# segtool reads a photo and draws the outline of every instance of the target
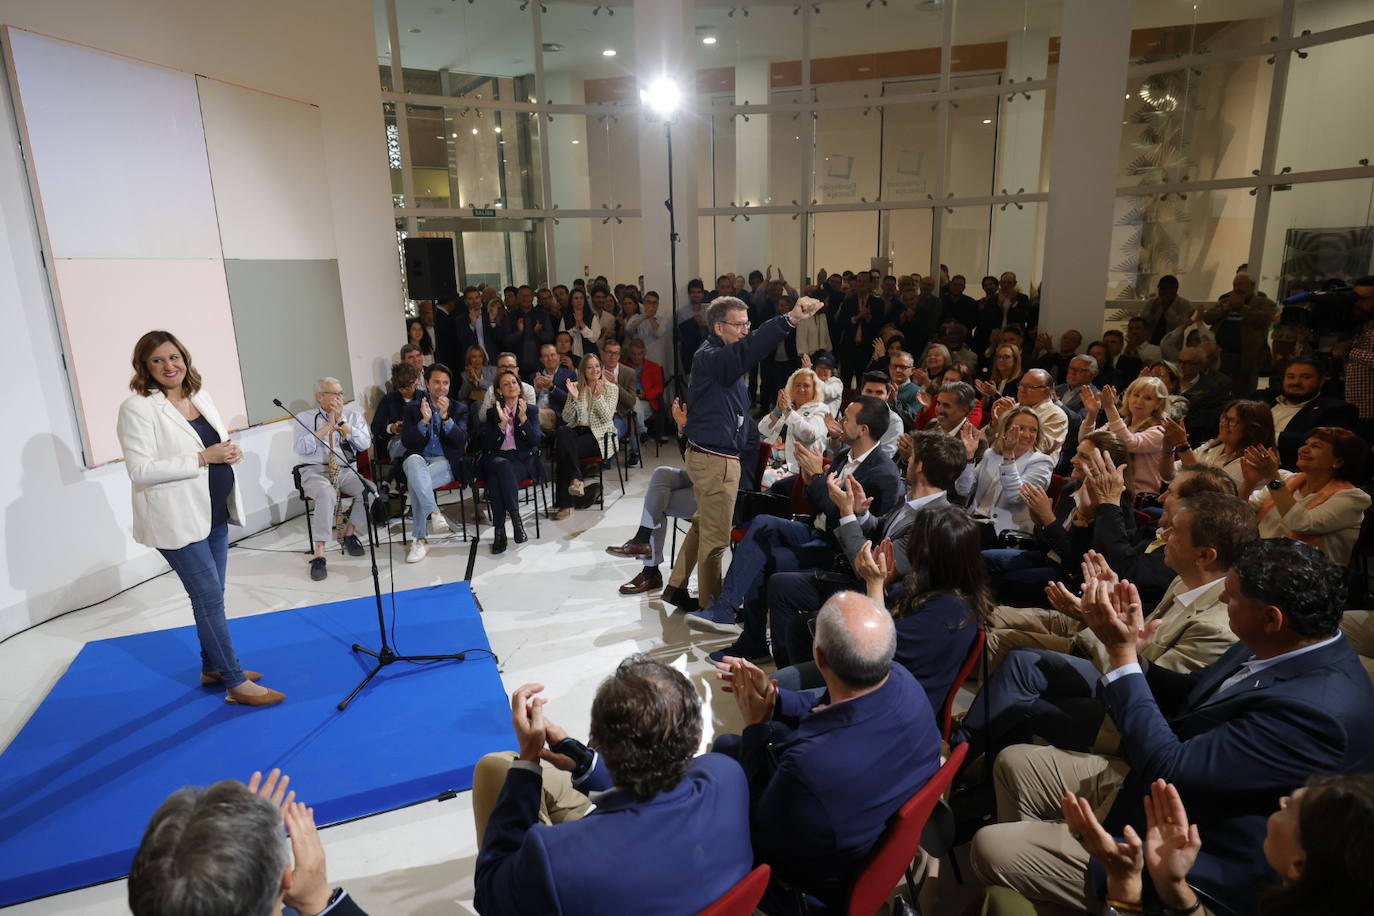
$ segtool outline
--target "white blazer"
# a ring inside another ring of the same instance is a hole
[[[1044,489],[1048,486],[1055,463],[1048,455],[1033,449],[1012,463],[1004,463],[1001,455],[989,447],[978,464],[969,463],[956,481],[956,492],[962,496],[974,495],[969,506],[970,512],[977,512],[984,503],[991,501],[990,514],[996,531],[1015,530],[1030,534],[1034,529],[1034,523],[1019,491],[1022,483],[1031,483]]]
[[[200,467],[198,455],[205,447],[189,421],[159,392],[146,396],[134,394],[119,409],[117,432],[132,485],[133,535],[137,543],[161,549],[178,549],[206,538],[210,532],[211,514],[208,467]],[[202,390],[190,399],[224,441],[229,436],[208,393]],[[237,485],[230,492],[228,507],[231,523],[242,524],[244,514]]]

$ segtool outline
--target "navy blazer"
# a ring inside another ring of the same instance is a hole
[[[882,516],[895,507],[905,490],[895,462],[886,456],[879,447],[874,447],[853,474],[867,496],[874,498],[869,513]],[[817,513],[825,517],[826,532],[833,532],[838,527],[840,514],[829,494],[826,484],[826,474],[816,474],[806,485],[804,493],[808,503]],[[835,470],[843,466],[848,459],[851,450],[845,449],[836,455],[830,469]]]
[[[481,309],[480,324],[481,345],[479,344],[479,332],[472,324],[469,311],[464,308],[454,316],[460,350],[456,363],[448,364],[455,377],[464,369],[466,352],[469,347],[482,345],[487,355],[489,364],[494,365],[502,347],[500,336],[504,333],[504,329],[491,322],[485,306]]]
[[[467,478],[464,472],[463,454],[467,443],[468,431],[468,410],[467,405],[450,396],[449,419],[453,422],[447,431],[441,430],[439,436],[440,444],[456,481],[464,482]],[[422,452],[428,441],[428,432],[420,428],[422,416],[420,405],[421,401],[418,399],[405,407],[401,435],[406,451],[403,459]]]
[[[539,464],[536,452],[543,435],[539,422],[538,409],[532,404],[527,407],[525,423],[516,424],[514,439],[515,451],[524,462],[523,471],[525,477],[539,480]],[[494,405],[484,410],[479,429],[478,447],[485,454],[496,454],[501,448],[504,438],[500,427],[497,409]]]
[[[1352,647],[1343,636],[1335,642],[1263,670],[1218,696],[1215,691],[1253,654],[1241,643],[1234,644],[1216,663],[1187,675],[1150,665],[1144,677],[1127,675],[1102,688],[1103,699],[1121,735],[1124,755],[1132,767],[1104,826],[1118,836],[1127,822],[1144,835],[1143,800],[1152,781],[1161,778],[1176,785],[1192,821],[1198,825],[1204,845],[1187,879],[1203,892],[1241,912],[1251,912],[1259,886],[1276,880],[1262,851],[1268,816],[1278,808],[1280,798],[1302,786],[1313,774],[1374,771],[1374,686]]]
[[[918,609],[895,621],[897,642],[895,661],[911,672],[921,686],[938,720],[951,687],[976,638],[978,623],[965,599],[953,592],[940,592],[929,596]]]
[[[1344,400],[1326,395],[1319,395],[1300,408],[1277,438],[1276,446],[1280,456],[1280,467],[1291,470],[1296,469],[1297,452],[1304,444],[1311,430],[1320,427],[1337,427],[1353,429],[1359,421],[1357,409],[1354,405]],[[1260,394],[1258,398],[1273,408],[1281,391],[1270,390]]]
[[[932,710],[914,676],[894,661],[883,687],[855,699],[831,705],[827,692],[818,703],[811,695],[780,688],[772,722],[744,728],[739,752],[749,783],[754,849],[780,879],[832,904],[844,896],[861,864],[898,809],[927,782],[940,766],[940,737]]]
[[[561,418],[568,394],[566,386],[569,380],[576,382],[577,376],[576,371],[560,365],[553,373],[552,378],[553,384],[548,394],[548,407],[554,411],[557,416],[558,422],[562,423]],[[542,367],[529,375],[525,380],[533,387],[535,377],[544,371]]]
[[[750,793],[739,763],[721,754],[710,753],[694,758],[679,785],[644,802],[622,789],[614,789],[596,798],[596,808],[583,818],[551,826],[538,824],[542,787],[541,774],[512,767],[490,818],[476,866],[474,907],[484,916],[539,914],[657,914],[677,916],[706,909],[753,868],[748,817]],[[598,755],[598,765],[580,787],[585,791],[611,787]]]

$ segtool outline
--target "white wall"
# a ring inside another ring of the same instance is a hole
[[[1,22],[321,105],[332,220],[338,248],[352,375],[361,398],[371,404],[400,338],[400,292],[369,0],[242,0],[230,4],[200,0],[64,0],[60,3],[0,0]],[[160,556],[131,542],[129,483],[122,463],[91,470],[81,468],[79,443],[26,176],[19,154],[8,92],[0,92],[0,311],[7,332],[0,340],[8,447],[0,451],[0,504],[4,511],[3,580],[0,584],[0,637],[69,609],[97,601],[164,568]],[[286,516],[292,458],[288,427],[279,423],[242,432],[239,439],[246,453],[238,475],[249,516],[247,530],[256,530]]]

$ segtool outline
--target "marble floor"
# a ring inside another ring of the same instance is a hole
[[[648,469],[634,468],[624,496],[610,472],[605,511],[583,510],[563,522],[541,521],[542,535],[495,558],[488,552],[489,528],[479,549],[472,587],[484,610],[484,622],[508,691],[531,680],[544,684],[550,714],[574,735],[585,738],[591,701],[597,684],[625,655],[646,652],[677,666],[700,687],[710,713],[705,736],[740,728],[733,700],[715,689],[706,653],[731,641],[689,631],[680,615],[654,597],[621,597],[615,589],[637,572],[637,563],[608,556],[603,547],[627,540],[636,531]],[[344,885],[370,912],[435,916],[471,913],[476,842],[471,819],[470,792],[449,800],[430,802],[324,829],[330,881]],[[190,624],[189,605],[178,581],[170,572],[95,606],[49,621],[0,645],[0,748],[8,744],[86,641]],[[330,557],[328,579],[314,584],[307,576],[305,518],[299,517],[235,544],[230,550],[227,607],[232,618],[370,594],[371,582],[366,558]],[[469,546],[456,540],[435,542],[423,563],[407,565],[396,528],[391,564],[379,553],[383,588],[405,589],[462,579]],[[7,911],[14,916],[104,916],[127,913],[123,880],[19,905]],[[676,449],[655,459],[650,446],[646,464],[676,463]],[[300,785],[301,799],[309,803],[309,786]],[[938,911],[958,912],[947,904]]]

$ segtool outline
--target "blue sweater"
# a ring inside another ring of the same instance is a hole
[[[693,357],[688,400],[689,413],[685,432],[690,443],[712,452],[738,457],[744,450],[747,435],[745,428],[749,415],[750,400],[745,377],[752,368],[776,350],[777,345],[795,330],[785,316],[777,316],[735,343],[728,345],[713,332],[700,346]]]

